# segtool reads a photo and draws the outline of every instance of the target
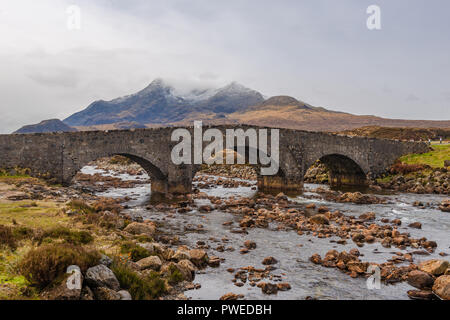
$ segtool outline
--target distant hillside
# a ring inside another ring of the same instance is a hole
[[[145,88],[136,93],[109,101],[102,100],[93,102],[86,108],[66,118],[63,122],[70,127],[49,128],[53,130],[65,131],[72,126],[80,130],[108,130],[153,127],[163,126],[192,125],[194,120],[201,120],[206,124],[237,124],[241,123],[253,125],[317,131],[325,131],[336,132],[370,126],[387,127],[436,128],[450,128],[450,120],[444,120],[440,121],[387,119],[371,115],[357,115],[329,110],[322,107],[317,107],[288,96],[275,96],[265,100],[262,94],[235,82],[219,89],[199,88],[188,91],[184,91],[169,84],[161,79],[156,79]],[[32,131],[39,130],[35,127]]]
[[[351,130],[345,130],[338,133],[353,136],[360,136],[378,138],[391,139],[423,141],[427,141],[429,139],[433,140],[437,140],[441,137],[445,140],[450,140],[450,128],[446,129],[430,128],[394,128],[374,126],[369,126]]]
[[[55,132],[73,132],[78,130],[67,125],[58,119],[51,119],[49,120],[45,120],[37,124],[24,126],[13,133],[21,134],[28,133],[34,133]]]
[[[121,122],[136,122],[142,124],[165,124],[183,120],[194,112],[211,112],[217,114],[225,114],[243,110],[250,106],[263,102],[264,98],[259,92],[252,90],[234,82],[222,88],[216,89],[199,89],[184,93],[168,84],[161,79],[157,79],[148,86],[137,93],[109,101],[96,101],[83,110],[76,113],[63,121],[70,126],[91,126],[109,124]]]
[[[231,122],[273,127],[277,127],[315,131],[337,131],[348,130],[368,126],[405,127],[430,128],[450,128],[450,120],[440,121],[387,119],[370,115],[355,115],[347,113],[331,111],[324,108],[315,107],[290,97],[272,97],[261,104],[244,110],[227,115],[227,120]]]

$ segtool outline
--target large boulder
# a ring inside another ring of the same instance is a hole
[[[432,287],[435,280],[433,276],[426,272],[418,270],[412,270],[408,275],[407,282],[412,286],[419,289],[428,289]]]
[[[309,222],[312,223],[322,225],[328,225],[329,223],[329,221],[324,214],[318,214],[316,215],[315,215],[310,218],[309,217]]]
[[[162,263],[161,259],[157,256],[150,256],[148,257],[147,257],[138,261],[137,262],[137,266],[138,264],[140,270],[151,269],[157,271],[161,268]]]
[[[130,233],[130,234],[139,235],[143,234],[152,237],[155,233],[156,229],[153,225],[148,223],[132,222],[124,229],[124,231]]]
[[[189,260],[191,258],[188,250],[183,249],[179,248],[171,258],[176,261],[187,260]]]
[[[101,287],[107,287],[113,290],[117,291],[121,288],[119,282],[114,274],[111,269],[102,264],[94,267],[89,268],[86,273],[86,281],[88,285],[92,288]]]
[[[449,265],[448,261],[442,260],[432,259],[434,260],[428,260],[423,262],[419,264],[419,269],[430,274],[437,276],[443,275],[446,271]]]
[[[450,275],[443,275],[436,279],[433,286],[433,292],[441,298],[445,300],[450,300]]]
[[[193,263],[191,261],[187,260],[182,260],[177,263],[177,266],[180,271],[183,275],[183,278],[188,281],[193,281],[195,277],[195,273],[197,269]]]
[[[201,268],[207,265],[209,258],[207,254],[204,250],[200,249],[193,249],[189,251],[190,259],[193,264],[198,267]]]

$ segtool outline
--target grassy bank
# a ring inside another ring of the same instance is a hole
[[[450,160],[450,145],[433,145],[432,148],[433,150],[430,152],[422,154],[413,154],[404,156],[399,159],[402,163],[412,165],[427,165],[433,168],[440,168],[444,167],[444,160]]]

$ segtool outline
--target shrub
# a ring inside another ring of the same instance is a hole
[[[421,171],[429,168],[429,166],[420,164],[406,164],[401,162],[397,162],[391,167],[390,172],[392,174],[406,174]]]
[[[62,239],[69,243],[74,244],[86,244],[91,243],[94,239],[90,233],[86,231],[73,231],[65,227],[55,227],[44,232],[41,238],[57,238]]]
[[[158,272],[152,272],[147,276],[142,277],[137,273],[124,264],[116,262],[114,262],[111,268],[120,283],[121,287],[129,291],[134,300],[145,300],[154,299],[160,296],[166,292],[166,286],[164,281]]]
[[[92,250],[88,250],[80,246],[76,246],[69,244],[50,244],[30,250],[20,262],[18,267],[21,274],[31,283],[41,289],[51,284],[56,279],[64,275],[68,266],[73,265],[78,265],[84,273],[89,267],[99,264],[100,254],[96,251]]]
[[[128,241],[121,244],[121,253],[125,253],[129,254],[132,261],[138,261],[149,256],[150,256],[150,252],[146,249],[130,241]]]
[[[93,213],[95,210],[89,205],[85,202],[81,200],[71,200],[67,205],[68,207],[72,209],[80,212],[84,214]]]
[[[12,250],[15,250],[17,247],[17,241],[12,231],[11,227],[0,225],[0,247],[4,246],[8,247]]]
[[[124,208],[119,204],[119,200],[115,199],[108,198],[104,198],[99,200],[95,202],[94,203],[92,207],[97,212],[105,211],[109,211],[116,214],[120,213],[120,211]]]
[[[34,239],[35,235],[35,231],[31,228],[23,226],[17,226],[19,227],[14,227],[12,230],[14,236],[17,240],[30,239]]]

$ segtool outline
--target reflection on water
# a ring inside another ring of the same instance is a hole
[[[129,196],[133,199],[128,203],[130,213],[159,222],[163,232],[179,235],[181,241],[193,248],[200,239],[212,246],[208,253],[226,259],[219,268],[209,268],[197,275],[195,281],[201,283],[201,289],[184,293],[193,299],[217,299],[227,292],[240,293],[244,294],[246,299],[303,299],[308,296],[320,299],[408,299],[406,292],[411,288],[408,284],[382,285],[381,290],[368,290],[364,278],[354,279],[336,269],[325,268],[310,262],[309,257],[316,252],[323,256],[330,249],[341,251],[356,247],[351,241],[345,246],[330,242],[333,238],[321,239],[306,235],[299,236],[295,231],[277,231],[275,225],[271,225],[269,229],[249,228],[247,235],[231,233],[232,228],[238,226],[239,217],[222,211],[216,211],[206,214],[195,211],[175,215],[169,219],[164,212],[151,212],[144,207],[150,197],[150,187],[146,185],[139,185],[134,188],[120,189],[113,189],[101,194],[102,196],[119,197]],[[446,197],[437,195],[398,194],[380,195],[388,200],[388,204],[359,205],[344,203],[337,203],[316,199],[308,199],[310,195],[318,196],[311,191],[318,187],[328,187],[323,185],[305,184],[305,194],[291,199],[300,203],[308,203],[315,202],[320,205],[325,205],[334,210],[341,210],[344,214],[356,216],[369,211],[376,212],[378,224],[382,218],[401,219],[403,224],[398,228],[402,232],[408,231],[415,238],[425,237],[438,242],[438,248],[435,253],[429,256],[415,256],[415,262],[433,258],[439,258],[438,252],[450,252],[450,214],[439,211],[436,205]],[[248,286],[236,287],[231,281],[234,277],[225,269],[245,267],[251,265],[263,269],[262,260],[268,256],[273,256],[279,261],[273,274],[282,276],[283,281],[290,283],[292,290],[273,295],[263,295],[260,288]],[[380,243],[373,243],[357,249],[363,254],[361,260],[381,263],[392,257],[395,252],[402,251],[396,248],[389,249],[382,247]],[[225,188],[218,186],[210,189],[200,190],[212,196],[227,197],[235,196],[252,197],[257,193],[249,187]],[[217,252],[213,249],[222,242],[211,242],[210,237],[218,239],[225,237],[229,239],[226,246],[232,246],[236,251]],[[238,253],[245,240],[254,240],[257,244],[257,248],[244,255]],[[189,224],[202,224],[206,232],[186,232],[184,227]],[[413,206],[414,201],[435,204],[429,208],[420,209]],[[422,230],[407,228],[408,223],[417,221],[422,223]],[[223,226],[223,222],[234,220],[234,226]],[[195,200],[200,204],[208,204],[209,200]],[[91,167],[87,172],[96,172]]]

